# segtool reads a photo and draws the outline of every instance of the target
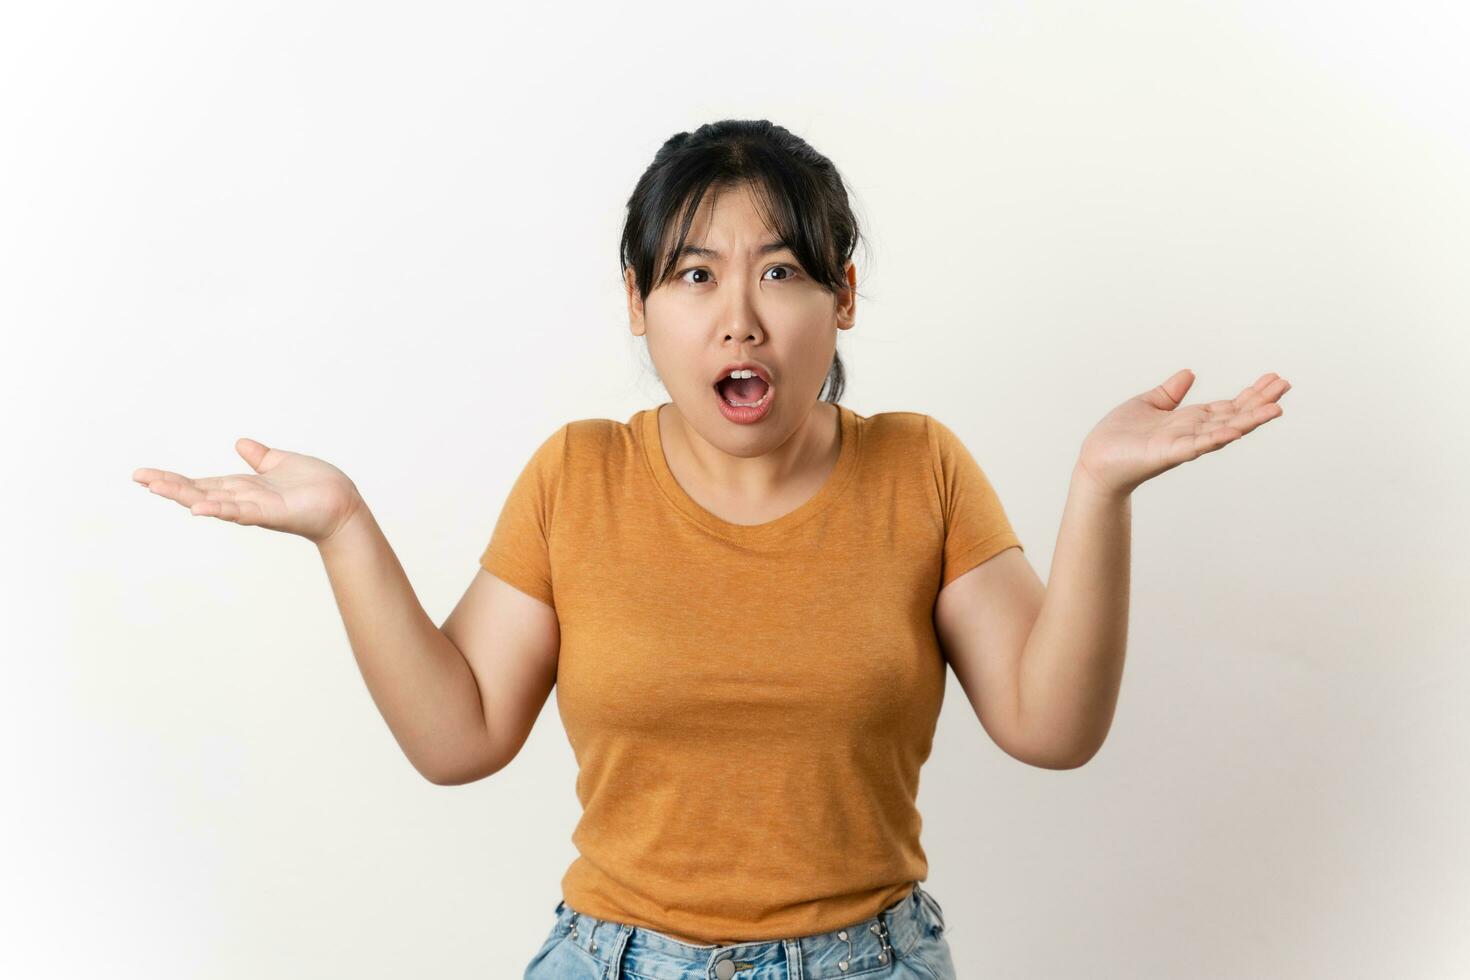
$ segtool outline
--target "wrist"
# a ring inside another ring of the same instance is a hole
[[[1100,481],[1080,459],[1074,465],[1071,477],[1071,483],[1074,488],[1088,497],[1110,503],[1119,503],[1127,501],[1131,496],[1131,488],[1124,489],[1110,486]]]
[[[375,521],[363,498],[354,494],[345,514],[332,531],[322,538],[315,541],[318,548],[324,555],[329,552],[339,551],[345,547],[351,547],[353,541],[361,540]]]

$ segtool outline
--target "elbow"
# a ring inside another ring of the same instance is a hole
[[[1035,767],[1056,770],[1068,770],[1082,767],[1095,757],[1106,739],[1107,731],[1079,731],[1075,726],[1055,726],[1051,728],[1038,728],[1019,721],[1013,727],[1010,743],[1014,751],[1008,750],[1013,757]]]
[[[423,773],[425,779],[432,784],[438,786],[459,786],[474,782],[488,775],[444,774]]]
[[[462,783],[456,779],[454,774],[446,770],[441,770],[431,767],[414,764],[414,768],[425,780],[434,785],[441,786],[459,785]]]
[[[431,766],[427,765],[415,767],[426,780],[435,785],[442,786],[457,786],[469,784],[489,777],[503,768],[503,763],[488,759],[478,759],[456,766]]]
[[[447,786],[466,785],[489,777],[504,768],[514,756],[515,752],[508,752],[489,738],[479,738],[471,744],[454,746],[457,751],[444,751],[442,746],[433,759],[423,760],[423,765],[415,760],[414,766],[424,778],[434,785]]]
[[[451,786],[464,785],[468,780],[456,778],[450,775],[443,775],[430,772],[421,772],[425,779],[432,784],[438,786]]]
[[[455,770],[420,770],[421,775],[431,783],[440,786],[459,786],[479,781],[488,777],[499,771],[501,766],[481,765]]]
[[[1081,767],[1088,760],[1076,761],[1069,759],[1062,760],[1049,757],[1012,754],[1014,758],[1032,767],[1050,770],[1068,770]]]
[[[1007,753],[1017,760],[1034,767],[1052,770],[1067,770],[1079,768],[1087,764],[1098,753],[1101,744],[1087,746],[1081,750],[1064,749],[1060,750],[1053,746],[1038,748],[1034,746],[1007,748]]]
[[[1100,748],[1100,745],[1092,747],[1080,754],[1076,753],[1058,758],[1054,756],[1047,761],[1031,763],[1040,767],[1055,770],[1068,770],[1080,768],[1090,762]]]

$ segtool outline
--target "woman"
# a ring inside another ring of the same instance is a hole
[[[667,141],[630,197],[621,254],[632,334],[643,337],[670,401],[629,418],[569,421],[541,443],[514,483],[468,590],[440,631],[429,621],[355,485],[328,463],[242,439],[236,446],[257,474],[196,481],[146,468],[134,478],[200,514],[302,534],[318,544],[365,680],[407,757],[432,782],[458,785],[496,773],[518,753],[552,688],[578,764],[577,858],[564,875],[552,925],[525,978],[899,976],[953,978],[942,907],[920,884],[928,872],[915,802],[920,768],[930,753],[949,662],[988,732],[1007,753],[1036,766],[1073,768],[1094,754],[1109,726],[1122,670],[1128,494],[1146,478],[1226,443],[1275,415],[1285,382],[1270,374],[1233,401],[1179,410],[1188,371],[1119,407],[1087,438],[1077,464],[1050,588],[1042,586],[983,471],[948,426],[919,412],[860,415],[839,403],[844,380],[835,337],[855,322],[857,225],[836,167],[802,140],[768,122],[723,120]],[[1020,654],[1029,648],[1027,677],[1039,678],[1022,728]]]

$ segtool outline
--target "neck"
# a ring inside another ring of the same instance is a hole
[[[734,496],[756,499],[778,495],[784,487],[812,472],[824,472],[829,469],[840,451],[840,427],[839,410],[835,404],[819,401],[786,440],[764,453],[755,456],[743,457],[726,452],[702,437],[687,421],[671,401],[660,408],[660,434],[666,446],[671,442],[704,482]]]

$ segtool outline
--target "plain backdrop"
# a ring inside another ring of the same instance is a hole
[[[0,810],[0,975],[21,978],[516,978],[549,930],[577,816],[574,760],[551,698],[520,756],[491,779],[458,788],[430,785],[404,759],[361,680],[316,549],[303,539],[199,516],[132,483],[140,465],[204,476],[249,471],[231,445],[240,435],[333,461],[360,486],[433,620],[441,623],[469,583],[512,480],[541,440],[571,418],[619,419],[667,399],[623,308],[616,249],[627,196],[664,139],[718,118],[770,118],[813,143],[848,179],[864,233],[857,326],[839,337],[856,412],[925,411],[953,427],[990,475],[1039,574],[1046,579],[1077,448],[1105,412],[1186,366],[1198,375],[1188,403],[1231,397],[1268,370],[1291,380],[1282,419],[1143,485],[1134,496],[1129,648],[1119,707],[1106,747],[1080,770],[1031,769],[987,738],[953,676],[920,796],[931,891],[944,906],[961,978],[1451,978],[1470,974],[1470,850],[1465,393],[1470,361],[1470,18],[1462,4],[1136,3],[583,4],[10,4],[0,19],[0,313],[4,328],[4,806]]]

